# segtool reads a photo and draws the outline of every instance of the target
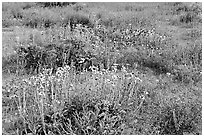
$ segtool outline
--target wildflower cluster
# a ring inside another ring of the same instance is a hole
[[[35,3],[36,7],[29,4],[22,6],[22,10],[15,12],[11,9],[15,22],[18,22],[26,28],[15,27],[10,33],[4,33],[8,39],[5,43],[6,51],[9,51],[8,46],[17,45],[12,53],[12,58],[8,53],[9,60],[4,62],[15,69],[9,72],[16,72],[15,78],[10,81],[6,81],[2,88],[2,122],[4,134],[23,134],[46,135],[62,134],[71,135],[75,134],[86,135],[105,135],[136,134],[184,134],[187,132],[197,134],[196,127],[200,124],[202,100],[199,83],[201,74],[201,55],[200,32],[195,28],[189,28],[189,32],[182,32],[182,38],[180,35],[179,30],[186,30],[176,25],[172,32],[172,27],[164,26],[174,20],[165,20],[172,15],[166,12],[161,14],[156,11],[164,11],[167,6],[174,5],[176,13],[177,22],[190,24],[197,20],[197,14],[200,14],[200,9],[194,11],[180,3],[164,4],[162,9],[159,5],[151,5],[151,17],[145,17],[141,11],[148,9],[148,4],[144,9],[143,4],[139,5],[127,5],[122,3],[123,6],[116,10],[112,9],[115,5],[111,7],[111,12],[103,10],[103,14],[95,8],[94,3],[76,4],[67,7],[65,3],[39,3]],[[186,40],[190,38],[192,45],[189,44],[180,46],[180,40]],[[10,10],[7,6],[4,11],[10,14]],[[192,18],[193,12],[197,12],[195,18]],[[168,30],[163,32],[163,26]],[[5,3],[3,5],[9,5],[12,3]],[[10,5],[15,7],[17,3]],[[194,4],[193,9],[198,8]],[[10,26],[4,22],[4,26]],[[184,14],[180,15],[181,10]]]

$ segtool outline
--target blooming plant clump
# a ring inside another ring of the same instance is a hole
[[[198,85],[200,84],[202,75],[201,71],[202,65],[202,45],[198,42],[200,41],[196,35],[201,35],[194,29],[185,36],[182,35],[183,42],[180,46],[176,40],[181,39],[179,34],[174,36],[172,35],[177,32],[176,27],[165,27],[165,33],[162,27],[166,25],[168,21],[166,19],[170,13],[160,13],[153,11],[150,19],[138,16],[148,7],[135,7],[132,5],[125,5],[105,16],[106,13],[94,12],[97,8],[89,10],[92,6],[85,4],[51,3],[48,2],[40,4],[33,8],[25,5],[19,6],[24,8],[18,12],[18,16],[14,17],[16,21],[28,28],[24,28],[16,27],[9,36],[15,37],[12,44],[14,49],[11,58],[8,54],[4,59],[3,63],[9,65],[3,65],[4,73],[9,67],[13,70],[8,72],[15,74],[14,78],[8,79],[2,86],[2,115],[3,134],[34,135],[119,135],[144,134],[148,135],[169,134],[201,134],[202,120],[201,113],[202,108],[201,89]],[[191,10],[179,3],[168,4],[163,7],[157,6],[148,11],[166,9],[165,6],[174,5],[176,13],[170,14],[179,14],[184,9],[183,13],[196,12]],[[186,23],[193,21],[190,17],[182,15],[177,17],[182,17],[180,23],[187,21]],[[194,41],[186,47],[187,37]],[[126,17],[124,16],[132,12],[131,16]],[[9,8],[4,8],[5,12],[9,11]],[[154,17],[157,22],[153,23],[152,22]],[[10,43],[10,39],[3,43]],[[168,30],[170,28],[175,30]]]
[[[49,134],[47,130],[51,132],[51,129],[47,129],[46,125],[51,121],[46,122],[46,118],[47,114],[53,113],[55,114],[64,115],[63,112],[66,106],[66,101],[68,104],[71,99],[77,95],[83,96],[92,95],[86,98],[84,103],[90,103],[89,101],[93,99],[97,99],[98,100],[95,105],[94,104],[95,109],[106,109],[103,111],[108,111],[103,114],[94,110],[92,113],[97,116],[104,117],[101,122],[111,122],[113,119],[113,122],[118,122],[122,120],[122,115],[124,110],[119,110],[118,106],[130,104],[134,93],[130,97],[129,93],[127,95],[123,95],[125,91],[123,91],[124,86],[128,83],[134,85],[140,84],[139,77],[125,71],[120,73],[116,73],[113,71],[96,71],[92,73],[88,72],[84,72],[81,74],[74,74],[69,66],[64,67],[58,68],[56,74],[53,75],[51,69],[46,69],[41,73],[35,76],[29,78],[25,78],[17,83],[15,83],[15,89],[10,89],[16,97],[14,98],[10,96],[10,100],[16,99],[16,105],[21,105],[17,109],[18,111],[24,119],[30,119],[29,112],[32,111],[33,117],[41,117],[39,121],[44,122],[42,129],[45,128],[45,132],[43,134]],[[115,130],[123,125],[118,123],[116,127],[113,125],[109,125],[112,126],[112,130],[110,131],[103,129],[99,131],[96,130],[97,125],[87,125],[84,130],[93,129],[92,134],[96,134],[100,132],[106,135],[113,131],[113,134],[120,134],[120,132]],[[35,129],[30,129],[33,134],[42,134],[40,131],[32,131]],[[109,107],[113,107],[113,111],[117,111],[117,115],[109,111]],[[126,87],[129,92],[132,92],[134,87]],[[24,127],[26,129],[20,129],[19,134],[23,134],[24,130],[29,130]],[[100,108],[100,99],[102,99],[101,105],[108,108]],[[102,126],[108,129],[108,125],[108,123]],[[31,107],[31,104],[27,106],[30,101],[32,101],[33,106]],[[35,124],[38,120],[33,119]],[[32,108],[33,107],[37,108],[34,111]],[[78,134],[77,131],[73,131],[73,132]],[[83,108],[84,110],[85,112],[87,108]],[[72,134],[68,130],[67,133]],[[82,115],[87,115],[86,112]],[[95,120],[90,117],[89,119]],[[36,124],[31,126],[37,126]],[[54,125],[52,125],[54,129]],[[106,117],[103,116],[107,115]]]

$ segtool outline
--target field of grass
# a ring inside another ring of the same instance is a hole
[[[155,3],[64,3],[58,4],[54,3],[2,3],[2,18],[2,130],[2,135],[101,135],[202,135],[202,129],[202,29],[201,3]],[[81,59],[90,54],[95,58],[92,62],[91,71],[85,70],[85,64],[81,70],[68,61],[72,59],[67,57],[72,52],[80,56],[73,56]],[[37,62],[40,66],[39,73],[35,69],[31,74],[33,64],[29,65],[29,54],[36,57],[39,53],[49,60],[44,64],[42,56]],[[24,53],[19,49],[32,47],[34,51]],[[56,62],[62,58],[63,63],[60,67]],[[72,22],[75,28],[69,27]],[[54,45],[51,50],[50,45]]]

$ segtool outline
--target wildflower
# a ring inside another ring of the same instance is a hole
[[[166,72],[167,76],[171,76],[171,73],[168,72],[167,74]]]

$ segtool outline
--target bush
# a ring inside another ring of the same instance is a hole
[[[60,19],[60,15],[59,14],[54,12],[55,11],[50,10],[46,9],[48,10],[40,9],[37,10],[31,9],[27,10],[24,11],[23,20],[23,25],[28,26],[32,28],[42,27],[47,28],[52,27],[57,24],[57,23],[61,21]]]
[[[188,23],[186,24],[198,21],[200,24],[202,21],[202,20],[198,18],[197,14],[190,12],[186,12],[188,13],[185,13],[181,15],[180,14],[179,21],[182,23]]]
[[[2,10],[5,11],[16,9],[28,9],[35,6],[36,4],[33,2],[3,2],[2,5]]]
[[[31,2],[27,3],[28,2],[19,2],[15,3],[17,2],[12,3],[7,2],[3,2],[2,4],[3,10],[2,8],[3,14],[2,13],[3,22],[3,26],[7,27],[12,26],[17,26],[22,25],[20,20],[22,20],[23,16],[23,11],[24,9],[28,9],[35,6],[35,4]]]
[[[37,4],[43,7],[50,7],[48,8],[57,7],[62,7],[76,4],[76,2],[41,2],[37,3]]]
[[[80,25],[86,26],[92,28],[93,28],[94,24],[87,15],[81,13],[73,12],[74,13],[70,13],[66,14],[66,15],[63,21],[63,24],[66,26],[70,24],[71,30],[73,30],[76,26],[78,24],[82,24]]]
[[[4,28],[16,26],[22,26],[22,22],[19,20],[14,19],[10,19],[6,17],[4,18],[6,19],[2,19],[2,27]]]
[[[134,68],[135,64],[137,64],[142,67],[151,69],[157,75],[169,73],[175,75],[175,79],[182,81],[186,81],[183,79],[187,79],[191,81],[192,77],[196,77],[200,69],[201,57],[200,46],[195,46],[191,48],[178,50],[171,52],[171,48],[165,46],[169,41],[166,37],[160,34],[153,30],[141,29],[129,29],[128,26],[125,28],[110,29],[105,27],[102,25],[98,25],[93,28],[88,28],[78,25],[70,35],[69,29],[56,27],[52,29],[47,30],[46,35],[42,36],[43,40],[37,41],[32,44],[45,48],[38,53],[42,53],[43,50],[49,56],[51,49],[47,49],[42,46],[49,45],[54,45],[53,56],[54,54],[59,62],[57,63],[51,59],[51,63],[55,64],[54,71],[58,67],[62,66],[63,63],[70,65],[72,61],[76,65],[74,65],[78,71],[90,68],[88,67],[84,67],[88,64],[95,64],[96,67],[102,66],[99,68],[111,69],[112,65],[116,63],[122,65],[129,64],[130,68]],[[182,64],[186,64],[195,68],[188,71],[177,69],[177,65],[181,65]],[[70,16],[74,19],[78,20],[79,16]],[[93,58],[98,61],[87,61]],[[64,44],[66,47],[59,47]],[[58,49],[61,52],[58,55]],[[46,64],[51,67],[51,64]],[[80,18],[83,21],[84,18]],[[80,50],[77,52],[74,50]],[[78,62],[84,62],[81,64]],[[194,70],[197,70],[194,74]],[[199,81],[200,77],[199,79],[194,81]],[[66,55],[66,58],[63,56]],[[66,39],[68,40],[61,40]],[[81,61],[84,60],[85,62]],[[97,62],[99,63],[92,63]],[[91,58],[89,56],[90,54]]]
[[[17,55],[11,55],[7,57],[2,57],[2,71],[8,73],[16,73],[17,67],[16,63],[17,65]],[[9,72],[6,72],[7,71]]]
[[[200,96],[196,96],[202,92],[195,90],[188,87],[184,87],[167,82],[161,78],[159,82],[154,84],[150,85],[149,77],[144,77],[144,75],[135,74],[125,71],[117,73],[113,71],[94,71],[93,73],[85,72],[77,76],[69,66],[57,69],[56,75],[51,75],[50,70],[46,70],[42,73],[36,76],[19,81],[16,80],[8,85],[2,88],[3,95],[7,92],[12,97],[8,103],[5,97],[3,99],[3,106],[8,106],[13,109],[7,111],[13,112],[17,109],[25,119],[22,119],[17,116],[15,124],[21,124],[13,130],[19,134],[28,134],[28,133],[41,135],[46,134],[56,134],[99,135],[143,134],[185,134],[187,133],[200,134],[197,130],[197,124],[201,124],[201,104]],[[26,104],[19,108],[17,104]],[[188,91],[192,89],[192,93]]]
[[[179,16],[177,17],[171,21],[171,24],[174,25],[187,25],[187,27],[192,27],[192,24],[202,23],[201,15],[200,17],[202,11],[200,3],[187,4],[181,3],[175,3],[173,7],[173,14],[177,14]]]
[[[144,68],[141,69],[149,68],[155,72],[155,74],[159,75],[162,74],[166,74],[167,72],[171,72],[174,67],[174,63],[173,65],[172,61],[168,60],[161,56],[155,53],[149,52],[147,50],[140,48],[142,49],[138,50],[135,49],[130,48],[126,50],[122,53],[123,55],[123,57],[119,59],[118,58],[118,63],[121,64],[131,64],[129,65],[133,68],[137,66],[135,66],[136,64],[139,69],[139,66]]]
[[[150,18],[142,18],[143,14],[138,13],[135,17],[132,12],[130,17],[131,7],[124,7],[124,14],[121,9],[117,9],[121,15],[112,16],[115,12],[109,12],[110,14],[106,15],[100,11],[98,15],[88,16],[81,12],[77,12],[74,10],[80,10],[81,6],[72,7],[50,8],[58,5],[54,3],[45,8],[31,8],[23,10],[23,23],[28,26],[35,27],[43,26],[39,29],[27,29],[27,33],[20,27],[18,32],[15,28],[12,34],[14,41],[9,37],[6,43],[14,43],[16,53],[12,56],[6,55],[2,58],[3,70],[14,68],[14,73],[18,72],[37,73],[36,75],[28,76],[17,75],[15,78],[3,85],[2,90],[2,110],[3,134],[30,134],[45,135],[62,134],[71,135],[75,134],[84,135],[93,135],[154,134],[202,134],[198,131],[202,127],[201,114],[202,103],[201,94],[202,89],[196,86],[197,82],[201,82],[202,54],[202,44],[197,41],[187,46],[176,45],[168,35],[158,33],[154,26],[150,26],[152,19],[155,15]],[[93,20],[101,19],[95,24]],[[196,32],[191,35],[200,35]],[[184,11],[191,12],[183,8]],[[70,22],[71,30],[68,26]],[[189,37],[198,37],[189,35]]]
[[[181,106],[176,104],[173,106],[169,106],[163,109],[161,113],[158,117],[157,125],[158,123],[160,127],[160,134],[165,135],[179,135],[188,134],[194,132],[197,134],[198,134],[196,130],[196,123],[197,123],[199,118],[201,115],[198,107],[195,106],[195,104],[190,104]]]

